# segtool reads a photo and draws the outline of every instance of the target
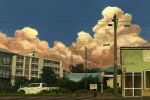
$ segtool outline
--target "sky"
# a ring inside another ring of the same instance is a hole
[[[149,3],[150,5],[150,0],[0,0],[0,31],[3,32],[9,36],[14,36],[14,32],[18,29],[21,29],[28,26],[34,28],[38,31],[39,35],[38,36],[41,40],[45,40],[49,42],[50,47],[52,47],[54,43],[54,41],[59,41],[63,42],[67,46],[71,45],[72,42],[76,41],[77,35],[78,32],[83,31],[90,33],[92,35],[94,34],[92,30],[93,26],[94,27],[98,20],[102,18],[101,11],[108,6],[116,6],[129,13],[132,14],[133,18],[132,23],[139,24],[141,27],[142,31],[141,32],[141,36],[145,39],[149,39],[150,41],[150,13],[147,12],[150,8]]]

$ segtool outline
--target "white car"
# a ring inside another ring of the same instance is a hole
[[[23,93],[26,94],[38,94],[44,91],[53,90],[60,89],[57,87],[46,87],[48,86],[44,83],[32,83],[27,86],[25,87],[20,87],[17,92]]]

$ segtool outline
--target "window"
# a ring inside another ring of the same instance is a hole
[[[26,87],[39,87],[41,85],[39,84],[30,84]]]
[[[23,62],[24,59],[23,56],[18,56],[17,59],[18,62]]]
[[[38,77],[38,72],[31,72],[31,76],[34,77]]]
[[[37,62],[38,64],[38,59],[36,58],[32,58],[32,63],[36,64]]]
[[[150,90],[150,71],[145,71],[145,89],[149,88]]]
[[[125,88],[132,88],[133,87],[132,74],[133,73],[126,73],[125,76]]]
[[[22,76],[23,72],[21,71],[16,71],[16,75],[18,75]]]
[[[7,65],[11,64],[11,58],[6,56],[4,56],[2,62],[4,63],[2,64],[7,64]]]
[[[10,69],[5,68],[1,68],[0,71],[0,78],[10,78]]]
[[[31,69],[31,70],[36,71],[38,70],[38,65],[32,64]]]
[[[17,64],[16,67],[18,69],[22,69],[23,67],[23,65],[21,64]]]
[[[136,72],[132,73],[125,73],[125,76],[124,85],[125,83],[124,88],[124,92],[125,94],[123,95],[128,96],[142,96],[142,87],[143,89],[142,84],[142,73],[140,72]]]

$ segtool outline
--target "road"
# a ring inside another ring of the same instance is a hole
[[[23,97],[25,96],[20,97],[22,96],[11,96],[13,97],[9,96],[11,97],[4,96],[2,97],[0,97],[0,100],[150,100],[150,97],[127,97],[129,98],[125,97],[42,97],[34,96],[36,97],[27,96]]]

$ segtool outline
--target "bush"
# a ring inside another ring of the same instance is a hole
[[[104,88],[104,93],[112,93],[113,94],[114,93],[114,89],[112,88],[106,88],[105,90]]]
[[[82,89],[80,90],[76,90],[75,93],[88,93],[88,90]]]
[[[70,93],[72,92],[68,89],[64,88],[61,88],[57,90],[58,92],[63,93]]]

